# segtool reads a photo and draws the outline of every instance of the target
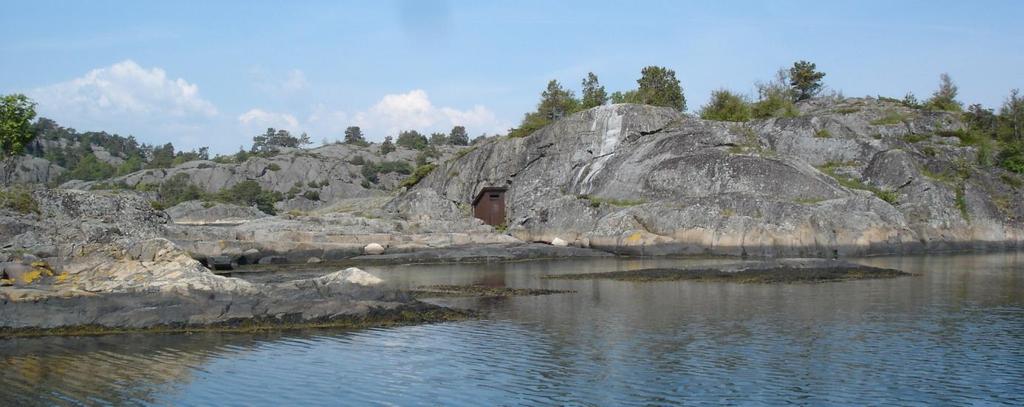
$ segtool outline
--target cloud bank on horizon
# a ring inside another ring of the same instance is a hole
[[[139,129],[130,131],[149,132],[164,136],[169,141],[188,147],[212,144],[224,151],[238,143],[248,144],[252,136],[268,128],[285,129],[295,133],[307,132],[314,140],[338,140],[347,126],[360,126],[369,139],[380,141],[403,130],[436,131],[446,132],[455,126],[465,126],[473,132],[493,134],[506,131],[512,124],[499,118],[483,104],[466,109],[435,105],[424,89],[414,89],[404,93],[383,95],[379,101],[363,110],[348,112],[320,104],[312,107],[308,115],[302,116],[292,112],[253,107],[236,115],[224,113],[201,95],[199,86],[183,78],[174,78],[160,67],[144,67],[132,60],[125,60],[109,66],[93,69],[74,79],[33,89],[26,93],[38,103],[37,110],[41,116],[52,118],[59,123],[85,131],[110,130],[116,128]],[[309,87],[310,83],[300,69],[292,69],[280,83],[261,82],[256,87],[273,94],[295,93]],[[212,132],[220,132],[221,140],[211,139]]]

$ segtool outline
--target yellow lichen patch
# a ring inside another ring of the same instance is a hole
[[[0,279],[0,286],[11,285],[13,285],[14,281],[13,279]]]
[[[25,284],[30,284],[41,278],[42,272],[38,269],[34,269],[30,271],[25,273],[21,277],[22,282]]]
[[[43,261],[33,261],[31,264],[32,267],[35,268],[51,269],[50,265],[47,262]]]
[[[56,276],[56,279],[55,279],[57,283],[63,283],[67,281],[70,276],[66,273],[62,273],[62,274]]]
[[[643,236],[643,235],[640,231],[636,231],[626,238],[626,242],[632,244],[634,244],[638,243],[642,240]]]

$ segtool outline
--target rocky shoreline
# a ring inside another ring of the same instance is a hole
[[[383,163],[384,155],[370,147],[328,146],[309,151],[296,149],[239,163],[188,162],[170,169],[145,170],[119,177],[114,183],[68,182],[61,188],[32,187],[4,192],[0,213],[0,332],[44,332],[227,329],[242,327],[346,325],[436,321],[463,314],[418,302],[414,294],[384,288],[375,276],[347,266],[428,263],[461,263],[620,256],[730,256],[740,259],[810,258],[831,259],[871,255],[1024,249],[1024,182],[1019,175],[984,163],[978,147],[958,138],[965,126],[955,114],[907,108],[891,101],[854,98],[800,102],[800,116],[731,123],[701,120],[670,109],[627,104],[601,106],[568,116],[526,137],[493,137],[460,151],[448,149],[411,182],[402,184],[394,172],[372,190],[359,185],[358,170],[367,166],[363,154]],[[748,276],[749,272],[654,270],[621,278],[777,281],[833,281],[886,274],[819,261],[817,269],[782,267]],[[184,201],[164,209],[160,187],[190,186],[211,194],[246,182],[292,196],[273,208],[245,207],[219,201]],[[506,223],[490,226],[473,216],[473,197],[485,187],[502,187]],[[310,279],[261,283],[220,275],[289,268],[313,269]],[[414,160],[414,152],[404,151],[389,159]]]

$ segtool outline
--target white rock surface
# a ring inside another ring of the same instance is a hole
[[[326,285],[339,282],[367,286],[379,285],[383,280],[374,275],[355,267],[351,267],[346,269],[341,270],[328,274],[317,279],[319,283]]]
[[[559,247],[566,247],[568,246],[568,242],[558,237],[556,237],[551,241],[551,245]]]
[[[377,243],[370,243],[364,247],[364,253],[370,255],[376,255],[383,254],[385,250],[383,246]]]

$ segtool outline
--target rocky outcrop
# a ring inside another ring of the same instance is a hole
[[[14,184],[48,184],[56,181],[65,169],[43,158],[29,156],[28,155],[1,159],[0,162],[0,185],[6,186]]]
[[[522,240],[551,242],[558,238],[575,245],[631,254],[719,254],[765,256],[831,256],[963,249],[1020,247],[1024,239],[1022,193],[1002,180],[1018,177],[997,168],[977,166],[979,151],[949,136],[962,127],[955,114],[908,109],[898,104],[870,99],[847,99],[842,101],[816,100],[800,104],[801,116],[739,123],[705,121],[665,108],[626,104],[602,106],[573,115],[523,138],[490,140],[461,157],[446,161],[411,190],[387,205],[398,216],[410,216],[419,207],[468,206],[477,191],[486,186],[507,186],[508,232]],[[468,212],[438,211],[449,219],[468,218]]]
[[[161,169],[147,169],[104,181],[89,181],[71,180],[60,186],[66,189],[89,189],[99,184],[106,186],[113,185],[136,190],[149,190],[174,177],[187,177],[188,182],[209,193],[215,193],[247,180],[256,181],[263,189],[282,193],[287,198],[275,206],[281,211],[310,211],[333,204],[343,199],[372,197],[384,195],[398,188],[399,183],[409,174],[390,171],[382,171],[376,175],[377,183],[368,182],[362,171],[365,166],[389,162],[405,164],[410,171],[415,168],[418,151],[400,148],[385,155],[380,155],[380,145],[359,146],[344,144],[330,144],[321,147],[309,149],[282,148],[275,156],[253,156],[241,163],[222,163],[206,160],[190,161],[171,168]],[[437,150],[442,159],[453,154],[460,148],[456,146],[438,146]]]
[[[256,208],[213,202],[208,203],[199,201],[186,201],[165,210],[175,224],[192,225],[234,225],[269,216]]]
[[[216,275],[164,236],[168,233],[168,216],[153,209],[145,199],[131,194],[39,189],[31,193],[39,212],[19,213],[0,208],[0,224],[12,226],[2,228],[4,246],[0,254],[8,260],[2,266],[5,282],[13,285],[0,288],[0,335],[16,335],[26,332],[75,332],[83,327],[102,330],[138,329],[154,327],[173,330],[214,326],[231,328],[241,324],[348,324],[358,320],[372,325],[374,318],[385,318],[390,324],[405,316],[431,315],[444,318],[444,313],[433,314],[438,308],[416,303],[407,294],[382,287],[380,278],[352,268],[311,279],[271,284],[259,284]],[[29,270],[18,269],[18,275],[8,275],[18,266],[29,266]]]

